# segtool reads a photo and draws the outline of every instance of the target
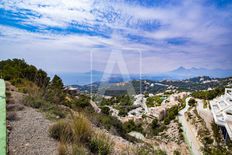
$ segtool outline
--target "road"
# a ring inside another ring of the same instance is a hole
[[[182,124],[184,136],[186,142],[189,147],[191,154],[196,155],[202,155],[201,149],[200,151],[201,146],[198,140],[195,135],[197,134],[193,131],[193,129],[192,128],[187,121],[185,116],[184,113],[188,110],[189,106],[188,104],[187,104],[190,98],[189,96],[187,99],[186,97],[186,104],[185,108],[180,111],[178,117],[179,122]]]

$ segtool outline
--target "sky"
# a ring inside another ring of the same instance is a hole
[[[169,71],[182,66],[189,68],[193,67],[215,69],[213,68],[232,69],[232,0],[42,0],[0,0],[0,60],[11,58],[23,58],[29,63],[41,68],[50,73],[64,73],[87,72],[92,69],[96,70],[103,71],[111,61],[109,59],[113,52],[123,56],[123,60],[126,63],[128,72],[133,73],[137,73],[142,70],[143,73],[156,73]],[[116,73],[120,69],[115,69]]]

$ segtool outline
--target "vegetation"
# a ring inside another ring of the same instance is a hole
[[[60,119],[65,118],[68,113],[68,111],[58,105],[54,104],[51,103],[47,101],[42,97],[38,94],[34,96],[31,95],[27,96],[23,99],[23,103],[28,106],[39,109],[43,112],[45,112],[47,117],[50,119]]]
[[[197,102],[196,101],[196,100],[192,98],[188,101],[188,105],[191,107],[195,106]]]
[[[118,104],[114,106],[115,108],[119,110],[119,116],[123,116],[123,117],[127,115],[129,111],[133,110],[135,107],[133,105],[133,100],[131,96],[127,95],[122,95],[124,96],[120,96],[116,97],[115,102]]]
[[[68,152],[67,147],[64,143],[60,142],[58,148],[58,155],[66,155]]]
[[[213,132],[213,134],[217,143],[220,143],[221,139],[220,132],[219,131],[219,127],[213,122],[212,121],[211,125]]]
[[[171,120],[176,119],[174,118],[178,115],[179,109],[178,105],[172,107],[168,109],[167,110],[167,115],[164,119],[164,124],[167,125],[169,124]]]
[[[111,153],[112,151],[112,149],[113,143],[109,137],[104,134],[100,133],[102,134],[96,134],[91,138],[89,146],[91,151],[91,152],[101,155],[107,155]]]
[[[208,101],[207,100],[203,100],[203,107],[204,109],[208,107]]]
[[[79,95],[77,99],[75,98],[74,100],[73,98],[71,104],[70,102],[68,106],[72,105],[70,106],[75,109],[76,108],[80,107],[81,108],[85,108],[89,106],[90,106],[90,102],[89,104],[90,98],[88,96],[84,95]]]
[[[148,107],[159,106],[160,106],[164,99],[162,96],[151,96],[153,97],[148,97],[146,103]]]
[[[163,132],[166,128],[166,127],[163,123],[159,122],[157,118],[154,118],[151,124],[152,133],[153,135],[157,135],[161,132]]]
[[[223,94],[224,92],[224,88],[217,88],[212,90],[206,91],[197,91],[192,93],[192,96],[196,98],[207,100],[211,100],[218,96]]]
[[[101,112],[104,114],[109,115],[110,113],[110,108],[106,106],[102,106],[104,107],[101,107]]]
[[[72,127],[70,123],[64,120],[60,120],[49,128],[49,135],[53,138],[60,141],[65,142],[69,142],[73,141],[73,138],[74,134],[72,130]]]
[[[128,133],[132,131],[135,131],[143,133],[143,131],[142,124],[136,124],[133,120],[129,120],[129,121],[124,123],[123,126],[124,130]]]
[[[77,154],[75,153],[81,154],[85,154],[86,151],[85,147],[89,149],[92,153],[96,153],[100,155],[106,155],[110,154],[114,145],[112,142],[109,138],[109,137],[102,133],[103,134],[98,134],[93,131],[91,124],[87,118],[82,115],[76,115],[71,119],[65,120],[61,120],[56,123],[52,126],[50,127],[49,132],[51,137],[59,141],[62,145],[59,146],[59,153],[61,154],[65,152],[67,152],[66,145],[67,144],[71,144],[72,148],[72,150],[71,154]]]
[[[50,78],[48,77],[46,72],[40,69],[38,69],[34,66],[32,65],[28,65],[24,60],[18,59],[9,60],[1,61],[0,62],[0,77],[1,77],[6,80],[10,81],[15,84],[21,83],[24,79],[31,81],[35,83],[40,87],[46,87],[49,83]]]
[[[173,154],[174,155],[181,155],[181,153],[177,150],[175,150]]]
[[[160,149],[156,150],[154,150],[152,146],[148,145],[143,145],[139,147],[138,147],[134,150],[133,154],[138,155],[152,155],[150,154],[155,155],[166,155],[166,151],[165,153],[164,151]]]

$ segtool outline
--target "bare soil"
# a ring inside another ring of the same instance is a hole
[[[10,101],[7,105],[7,112],[8,116],[14,114],[17,119],[12,119],[8,121],[7,125],[9,134],[8,137],[8,145],[9,155],[54,155],[58,154],[57,149],[58,144],[56,141],[49,137],[48,131],[49,127],[52,123],[52,122],[46,119],[44,115],[35,109],[31,108],[32,107],[27,107],[22,104],[22,101],[24,94],[16,91],[18,90],[7,82],[7,92],[11,94],[9,100]]]

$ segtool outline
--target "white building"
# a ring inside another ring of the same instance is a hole
[[[224,133],[225,139],[229,138],[228,137],[232,140],[232,88],[226,88],[225,90],[225,94],[218,98],[213,100],[210,102],[211,110],[213,114],[214,120],[216,124],[222,127],[225,127],[226,131],[226,133]]]

